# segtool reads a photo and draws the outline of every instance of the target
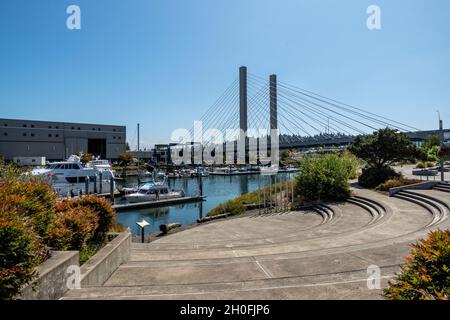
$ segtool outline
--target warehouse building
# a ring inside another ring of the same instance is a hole
[[[59,122],[8,119],[0,119],[0,157],[8,161],[12,161],[16,157],[45,157],[49,161],[54,161],[67,159],[70,155],[80,153],[78,152],[90,153],[103,159],[116,159],[119,154],[126,151],[126,126]]]

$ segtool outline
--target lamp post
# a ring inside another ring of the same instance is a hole
[[[141,242],[144,243],[144,233],[145,235],[144,231],[145,227],[150,225],[151,224],[146,221],[147,220],[141,219],[143,220],[135,223],[140,227],[141,233]]]

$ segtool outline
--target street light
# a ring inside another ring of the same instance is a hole
[[[145,227],[150,225],[151,224],[146,221],[147,220],[141,219],[143,220],[139,222],[139,221],[135,223],[140,227],[141,233],[141,242],[144,243],[144,229]]]

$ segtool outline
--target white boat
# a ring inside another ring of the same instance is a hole
[[[115,191],[114,174],[110,168],[104,167],[97,167],[93,165],[86,167],[83,166],[78,156],[73,155],[65,161],[49,163],[47,168],[35,169],[32,171],[32,175],[41,176],[52,185],[55,191],[62,197],[69,196],[75,196],[87,193],[86,192],[86,180],[89,179],[89,193],[99,192],[106,193],[110,192],[111,179]]]
[[[158,183],[150,182],[140,186],[136,193],[126,194],[125,198],[131,203],[145,202],[152,201],[168,199],[175,199],[185,197],[185,194],[183,190],[170,190],[169,186],[163,183]]]
[[[279,166],[276,164],[270,166],[269,167],[263,166],[260,167],[260,173],[263,175],[272,175],[277,174],[279,170]]]

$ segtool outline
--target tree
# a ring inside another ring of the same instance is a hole
[[[134,159],[133,155],[130,153],[125,152],[118,155],[118,159],[121,165],[126,166],[132,163]]]
[[[126,151],[130,151],[131,149],[128,142],[126,142]]]
[[[377,169],[389,167],[392,163],[412,158],[417,155],[417,149],[408,136],[393,129],[385,128],[377,131],[370,135],[357,137],[354,141],[348,148],[349,151],[358,157],[366,161],[367,165],[371,168],[377,168]]]
[[[85,164],[94,159],[93,155],[89,153],[87,153],[82,155],[80,161],[84,164]]]
[[[280,160],[283,162],[287,160],[288,158],[289,160],[289,154],[288,150],[283,150],[280,155]]]
[[[422,143],[421,147],[419,149],[420,154],[419,157],[422,161],[439,161],[438,150],[439,152],[440,146],[440,141],[439,137],[435,134],[431,134],[426,137],[426,138]]]
[[[426,150],[428,150],[436,146],[440,146],[440,139],[438,135],[434,134],[429,134],[423,141],[421,147],[422,148]]]

